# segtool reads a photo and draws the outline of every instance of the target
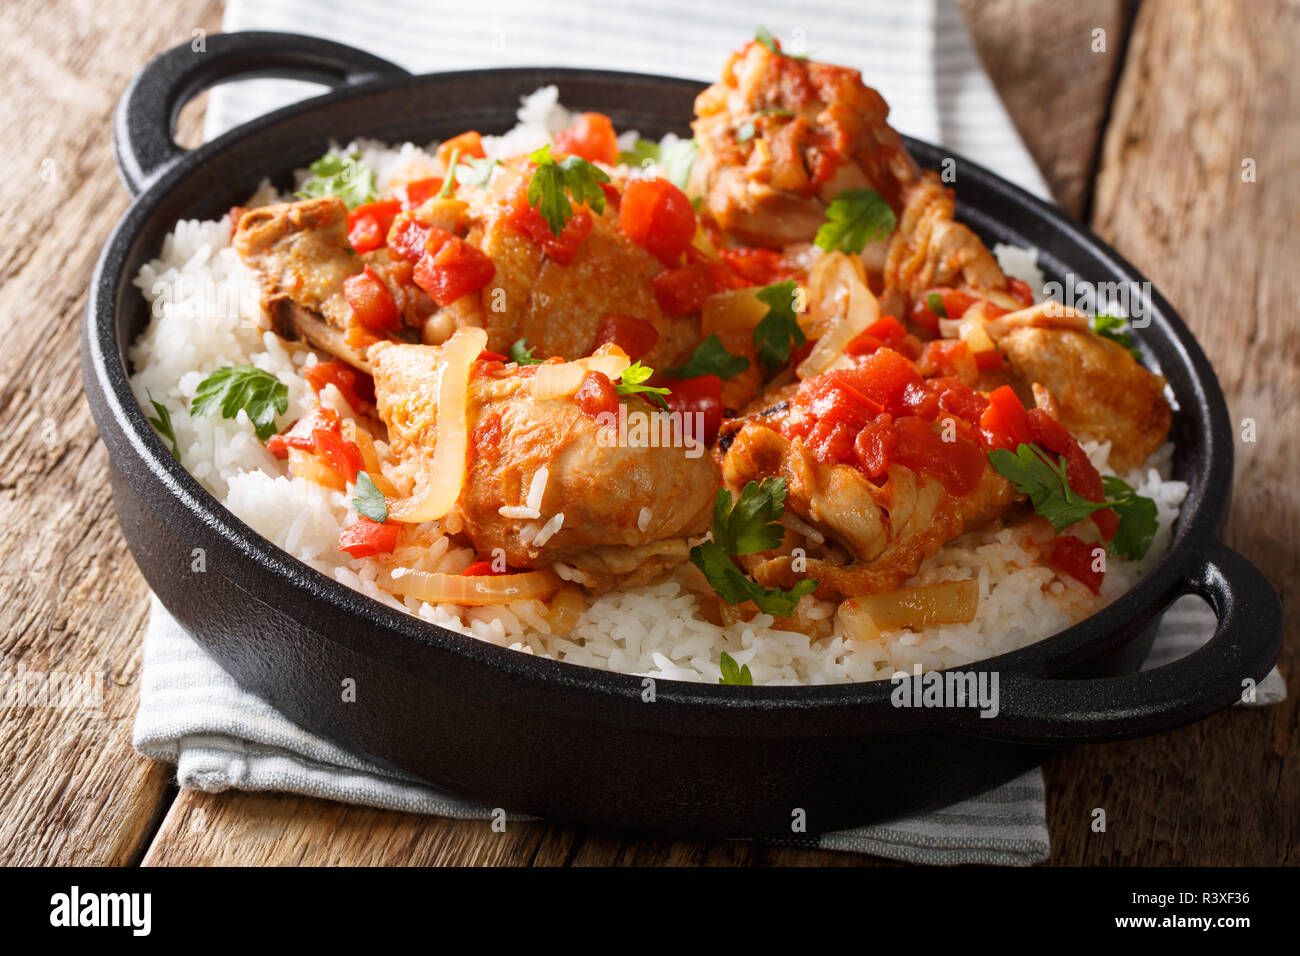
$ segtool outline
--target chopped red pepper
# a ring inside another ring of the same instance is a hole
[[[1010,296],[1026,308],[1034,304],[1034,293],[1032,288],[1026,281],[1016,278],[1008,278],[1008,292]]]
[[[461,576],[494,576],[504,574],[520,573],[508,566],[504,570],[499,571],[494,568],[494,562],[490,561],[477,561],[470,564],[465,570],[461,572]]]
[[[659,333],[653,324],[646,320],[619,314],[608,314],[603,317],[590,351],[594,352],[600,346],[611,343],[617,346],[635,362],[653,349],[659,339]]]
[[[401,316],[392,295],[379,277],[370,266],[366,266],[362,273],[350,277],[343,282],[343,295],[351,308],[357,323],[369,330],[377,332],[395,331],[401,327]]]
[[[403,211],[410,211],[417,208],[441,190],[444,180],[440,177],[429,177],[404,184],[399,186],[393,192]]]
[[[581,380],[579,387],[574,395],[574,401],[582,412],[592,419],[598,419],[601,414],[608,413],[617,415],[619,403],[617,391],[607,376],[598,371],[588,371]]]
[[[392,553],[395,549],[401,534],[401,524],[396,522],[378,523],[367,517],[362,516],[354,523],[341,531],[338,543],[338,550],[347,552],[357,558]]]
[[[358,253],[366,253],[382,246],[395,217],[402,210],[402,204],[396,200],[380,201],[363,204],[350,211],[347,218],[349,242]]]
[[[329,383],[335,385],[353,410],[359,411],[375,402],[374,384],[372,377],[337,359],[331,359],[306,367],[303,371],[303,375],[315,391],[319,392]]]
[[[792,269],[781,252],[770,249],[751,247],[737,247],[730,249],[723,249],[718,252],[719,257],[736,274],[746,280],[749,284],[764,286],[798,277],[797,270]]]
[[[1060,535],[1055,539],[1048,561],[1049,566],[1061,573],[1067,574],[1084,584],[1095,594],[1099,594],[1106,571],[1093,569],[1097,558],[1095,552],[1100,546],[1088,543],[1072,535]]]
[[[485,152],[483,148],[480,134],[476,131],[471,130],[444,141],[437,149],[437,156],[445,165],[450,163],[452,152],[458,152],[461,158],[471,157],[480,159],[485,158]]]
[[[298,420],[282,433],[270,437],[265,446],[278,458],[285,459],[290,447],[306,451],[315,451],[314,431],[321,429],[335,431],[340,429],[340,419],[336,412],[326,406],[318,406]]]
[[[462,239],[452,236],[444,241],[436,254],[428,252],[417,262],[413,276],[414,282],[427,292],[439,306],[446,306],[465,295],[483,289],[495,276],[495,264],[486,253]]]
[[[1096,502],[1104,501],[1106,496],[1101,476],[1072,434],[1061,424],[1041,409],[1033,409],[1027,413],[1029,432],[1033,440],[1049,452],[1065,458],[1066,464],[1066,473],[1071,489],[1083,497]],[[1093,513],[1092,520],[1104,539],[1110,541],[1118,529],[1119,517],[1112,509],[1103,509]]]
[[[358,471],[364,470],[364,461],[359,448],[355,443],[347,440],[337,431],[318,428],[312,432],[314,443],[314,452],[321,457],[329,468],[349,483],[354,483]]]
[[[683,417],[683,433],[689,432],[691,437],[707,446],[711,446],[716,438],[724,418],[724,410],[719,376],[710,374],[672,381],[670,393],[664,397],[670,412],[680,413]],[[702,435],[695,427],[695,420],[685,416],[701,413]]]
[[[709,267],[701,262],[679,268],[665,270],[654,277],[652,284],[660,308],[669,316],[681,316],[699,312],[703,306],[704,300],[715,292],[715,284]]]
[[[1032,444],[1033,440],[1026,411],[1019,398],[1011,387],[1003,385],[989,395],[989,404],[981,417],[980,425],[984,432],[988,446],[1015,451],[1020,444]]]

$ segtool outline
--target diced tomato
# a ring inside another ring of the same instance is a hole
[[[668,180],[657,178],[638,178],[630,181],[625,188],[619,211],[619,226],[623,233],[670,268],[681,264],[681,258],[695,234],[696,218],[689,199],[680,189]]]
[[[1028,428],[1033,440],[1049,452],[1064,457],[1066,462],[1066,474],[1072,490],[1088,500],[1100,502],[1105,500],[1104,484],[1100,475],[1075,438],[1064,426],[1042,409],[1033,409],[1027,413]],[[1093,513],[1092,520],[1104,539],[1109,541],[1118,529],[1119,517],[1112,509],[1103,509]]]
[[[617,391],[607,376],[597,371],[589,371],[584,376],[574,396],[574,401],[581,411],[593,419],[597,419],[603,413],[617,414],[619,404]]]
[[[315,391],[319,392],[328,384],[335,385],[348,403],[353,409],[359,411],[375,402],[374,383],[372,377],[350,366],[338,359],[331,359],[306,367],[303,371],[303,375]]]
[[[929,422],[917,417],[906,416],[894,420],[895,439],[892,451],[892,460],[905,467],[934,478],[944,485],[949,494],[956,496],[967,494],[977,487],[986,464],[986,454],[976,445],[959,437],[952,441],[945,441],[942,434],[936,431]]]
[[[343,282],[343,295],[351,309],[357,323],[372,331],[380,332],[394,331],[401,327],[401,317],[393,297],[383,282],[371,267],[366,266],[362,273],[350,277]]]
[[[359,448],[355,443],[344,439],[338,431],[317,428],[312,433],[315,453],[321,457],[329,468],[349,483],[355,482],[357,472],[364,469],[364,462]]]
[[[991,447],[1007,449],[1013,451],[1021,444],[1029,444],[1033,442],[1026,410],[1012,387],[1003,385],[989,395],[989,404],[979,420],[987,443]]]
[[[716,262],[710,261],[705,263],[708,269],[716,291],[731,290],[749,287],[753,285],[750,281],[739,275],[723,262]],[[688,247],[688,257],[690,252],[695,247]]]
[[[383,245],[394,218],[401,211],[402,205],[398,200],[380,201],[364,204],[350,211],[347,218],[349,242],[356,251],[363,254],[371,251]]]
[[[965,342],[957,340],[934,340],[927,343],[923,348],[918,365],[922,375],[928,378],[941,376],[955,378],[969,385],[974,384],[979,375],[979,369],[973,354]]]
[[[473,157],[481,159],[486,157],[478,131],[471,130],[444,141],[437,149],[437,156],[445,165],[450,163],[452,152],[458,152],[461,158]]]
[[[503,364],[510,360],[508,357],[489,350],[482,350],[477,357],[477,361],[498,362]]]
[[[616,211],[621,208],[622,195],[617,187],[613,183],[601,182],[600,186],[605,196],[606,200],[608,206]]]
[[[592,347],[593,352],[602,345],[611,343],[619,347],[635,362],[650,351],[659,340],[659,333],[653,324],[646,320],[619,314],[605,314],[598,329]]]
[[[367,517],[362,516],[354,523],[343,530],[340,535],[337,548],[358,558],[391,553],[395,550],[401,533],[401,524],[396,522],[379,523]]]
[[[891,416],[882,413],[876,420],[864,425],[855,438],[854,452],[859,465],[869,477],[878,478],[883,476],[891,460],[894,443],[894,433]]]
[[[724,417],[724,411],[721,390],[721,378],[712,374],[671,381],[670,394],[664,397],[670,412],[680,413],[683,417],[683,431],[706,446],[711,446],[716,439]],[[695,419],[686,416],[700,413],[703,435],[695,427]]]
[[[427,292],[439,306],[446,306],[465,295],[483,288],[490,282],[495,274],[495,266],[491,258],[481,250],[455,236],[446,239],[436,253],[426,252],[416,265],[413,275],[414,282]]]
[[[584,208],[577,208],[558,236],[554,234],[536,207],[528,205],[526,193],[527,181],[526,177],[507,199],[510,210],[507,221],[538,244],[546,255],[561,265],[567,265],[573,260],[581,244],[590,233],[593,225],[590,213]]]
[[[556,152],[576,155],[589,161],[613,165],[618,162],[619,150],[617,139],[611,120],[607,115],[595,112],[581,113],[569,128],[558,133],[554,140]]]
[[[409,262],[417,262],[425,253],[433,228],[418,221],[412,213],[404,212],[395,219],[387,238],[387,245],[392,255]]]
[[[854,369],[830,372],[821,377],[839,377],[876,405],[893,415],[922,414],[932,418],[938,411],[937,399],[930,395],[915,365],[893,349],[885,347],[877,350],[865,359]]]
[[[402,211],[410,211],[417,208],[440,191],[444,181],[442,177],[429,177],[398,186],[393,192],[400,204]]]
[[[1099,594],[1105,574],[1104,570],[1094,570],[1098,545],[1090,544],[1072,535],[1060,535],[1055,539],[1048,561],[1049,566],[1061,573],[1067,574],[1084,584],[1095,594]]]
[[[1016,278],[1008,278],[1008,293],[1026,309],[1034,303],[1034,295],[1032,287],[1026,281]]]
[[[718,255],[733,271],[753,285],[763,286],[797,277],[798,272],[790,267],[782,253],[771,249],[752,247],[737,247],[719,250]]]
[[[716,291],[713,278],[708,266],[701,262],[679,268],[666,270],[655,276],[652,282],[657,301],[663,311],[670,316],[681,316],[699,312],[702,308],[705,299]]]
[[[929,290],[916,298],[913,302],[908,315],[910,320],[928,332],[935,335],[939,333],[939,318],[960,319],[967,309],[979,300],[965,292],[942,287]],[[944,315],[940,316],[931,310],[928,303],[931,294],[938,294],[941,298]]]
[[[931,389],[937,392],[940,409],[949,413],[972,425],[977,425],[989,403],[985,397],[965,383],[953,378],[935,378],[929,382]]]
[[[973,353],[977,369],[981,372],[985,371],[1001,369],[1008,367],[1004,354],[998,349],[995,348]]]
[[[278,458],[287,458],[287,449],[291,447],[306,451],[315,451],[314,432],[318,430],[339,431],[341,424],[338,414],[328,407],[317,406],[282,433],[272,436],[266,443],[266,447]]]

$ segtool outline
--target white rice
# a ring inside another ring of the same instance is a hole
[[[1021,529],[993,526],[958,538],[922,567],[914,584],[976,579],[981,599],[978,617],[972,623],[888,633],[879,641],[853,641],[834,621],[836,604],[804,596],[795,614],[828,633],[819,639],[775,628],[769,614],[719,627],[704,620],[696,597],[674,579],[595,597],[573,632],[552,634],[544,604],[530,599],[495,608],[466,608],[397,597],[379,585],[389,568],[459,573],[479,557],[448,535],[458,528],[431,521],[416,528],[417,544],[400,546],[390,559],[357,559],[336,549],[339,532],[358,518],[350,506],[352,491],[336,492],[290,474],[262,445],[247,418],[190,417],[189,408],[200,380],[223,365],[248,364],[272,373],[289,387],[289,408],[276,422],[282,428],[311,409],[314,398],[300,371],[318,358],[306,349],[288,346],[272,333],[256,301],[256,282],[230,246],[231,224],[186,220],[167,236],[158,258],[142,267],[136,283],[153,308],[153,319],[130,353],[133,391],[151,416],[150,397],[169,409],[184,466],[228,509],[281,548],[329,577],[391,606],[489,643],[573,663],[656,677],[716,683],[722,650],[751,670],[755,684],[817,684],[886,678],[899,669],[951,667],[1014,649],[1053,634],[1127,591],[1165,552],[1187,485],[1168,479],[1169,446],[1125,480],[1156,503],[1161,528],[1143,562],[1109,561],[1100,598],[1038,563],[1040,547]],[[537,148],[570,121],[552,86],[524,99],[517,127],[501,137],[483,137],[488,156],[504,157]],[[376,172],[382,191],[399,179],[442,171],[431,149],[364,142],[350,144]],[[542,544],[563,527],[563,512],[541,521],[548,474],[545,467],[532,477],[523,506],[502,506],[501,514],[528,521],[534,542]],[[1034,252],[1000,245],[995,252],[1006,271],[1043,288]],[[1086,444],[1084,449],[1104,473],[1110,447]],[[349,414],[342,397],[331,385],[321,393],[321,402]],[[559,563],[554,570],[566,581],[586,582],[582,571]],[[264,186],[248,205],[277,201],[273,190]],[[786,525],[815,539],[815,529],[800,527],[786,516]],[[637,526],[648,527],[650,509],[642,509]],[[629,146],[636,134],[626,133],[620,139]]]

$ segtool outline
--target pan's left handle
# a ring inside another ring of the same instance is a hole
[[[113,125],[114,151],[120,175],[131,194],[136,196],[188,152],[174,141],[173,133],[180,110],[191,98],[211,86],[234,79],[273,77],[303,80],[340,88],[408,73],[391,62],[343,44],[304,35],[266,32],[236,32],[206,36],[200,50],[188,43],[162,53],[139,71],[127,87],[117,105]]]

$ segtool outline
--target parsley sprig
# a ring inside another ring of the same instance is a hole
[[[534,348],[528,346],[525,338],[520,338],[510,345],[509,356],[512,361],[521,367],[531,365],[542,364],[542,360],[534,357]]]
[[[749,368],[750,363],[747,358],[728,352],[715,332],[704,339],[694,350],[691,357],[684,365],[668,369],[667,374],[683,379],[712,374],[724,379],[731,378]]]
[[[629,396],[635,394],[645,395],[665,409],[668,407],[664,396],[671,394],[671,390],[666,387],[657,387],[644,384],[654,375],[654,369],[638,361],[633,363],[623,370],[618,379],[614,384],[617,394],[621,396]]]
[[[253,424],[258,438],[264,441],[276,432],[275,415],[286,413],[288,405],[288,387],[270,373],[251,366],[226,366],[215,371],[200,382],[190,410],[191,418],[209,414],[218,409],[224,419],[234,419],[240,410],[245,411]]]
[[[549,145],[544,145],[528,157],[537,165],[530,180],[527,191],[527,202],[537,209],[554,235],[559,236],[573,215],[573,203],[585,203],[598,214],[604,212],[606,197],[601,185],[610,181],[608,175],[590,162],[577,156],[569,156],[557,164],[551,154]]]
[[[665,147],[651,140],[638,139],[632,149],[620,153],[619,162],[631,166],[645,166],[647,162],[658,167],[662,175],[681,189],[685,190],[698,152],[698,142],[693,139],[679,139]]]
[[[1083,497],[1070,487],[1064,458],[1054,458],[1037,445],[1021,443],[1015,453],[1005,449],[989,451],[990,464],[1014,485],[1017,491],[1028,496],[1035,512],[1047,519],[1057,533],[1105,508],[1112,508],[1120,518],[1119,527],[1109,545],[1111,553],[1136,561],[1145,555],[1158,528],[1157,509],[1152,499],[1137,495],[1133,488],[1117,477],[1105,476],[1102,483],[1107,500],[1099,502]]]
[[[386,498],[373,481],[367,472],[359,471],[357,475],[353,500],[353,506],[357,513],[381,524],[386,522],[388,518],[388,510]]]
[[[690,559],[701,571],[719,596],[731,605],[751,600],[764,612],[777,617],[789,617],[801,597],[815,590],[818,582],[810,579],[799,581],[792,589],[765,588],[752,580],[732,561],[731,555],[749,554],[777,548],[783,539],[784,529],[779,523],[787,491],[785,479],[768,477],[759,482],[749,482],[742,490],[739,501],[735,501],[730,491],[720,488],[716,498],[710,539],[692,548]]]
[[[826,211],[827,221],[819,228],[814,243],[825,251],[837,250],[851,254],[858,254],[869,244],[889,236],[895,229],[896,217],[889,205],[874,189],[857,189],[840,192],[832,201]]]
[[[337,195],[350,210],[377,198],[375,173],[361,159],[356,151],[345,154],[330,151],[309,166],[312,175],[296,194],[300,198],[317,198],[328,195]]]
[[[791,341],[796,346],[802,346],[807,338],[798,323],[794,307],[796,299],[796,284],[794,280],[787,280],[761,288],[756,294],[758,299],[768,306],[768,311],[754,329],[753,340],[758,351],[758,357],[769,372],[776,370],[788,362],[791,352]]]
[[[1128,319],[1104,314],[1095,316],[1092,322],[1093,331],[1100,336],[1111,340],[1127,349],[1138,363],[1142,363],[1142,356],[1139,350],[1134,346],[1132,333],[1128,327]]]
[[[170,450],[177,461],[182,460],[170,413],[167,407],[156,400],[149,394],[149,400],[156,414],[156,417],[149,417],[148,421],[171,446]]]
[[[720,656],[720,663],[721,676],[718,683],[724,685],[749,686],[753,684],[752,675],[747,665],[741,666],[724,650]]]
[[[769,29],[760,24],[756,29],[755,35],[755,39],[770,51],[778,55],[786,56],[792,59],[802,60],[807,58],[803,55],[797,55],[785,53],[780,47],[779,43],[774,38]]]

